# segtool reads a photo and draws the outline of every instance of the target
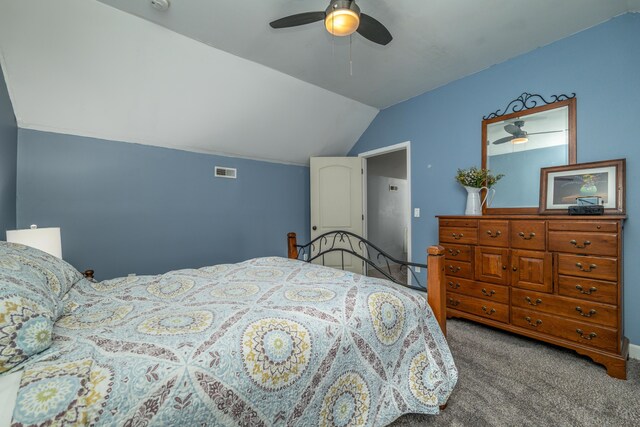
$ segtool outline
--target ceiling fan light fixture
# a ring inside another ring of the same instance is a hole
[[[325,20],[325,27],[328,32],[335,36],[347,36],[352,34],[357,30],[360,23],[360,9],[353,1],[345,0],[336,0],[338,1],[333,1],[327,9]]]
[[[514,144],[522,144],[528,142],[528,137],[526,136],[519,136],[521,137],[516,137],[511,140],[511,143]]]

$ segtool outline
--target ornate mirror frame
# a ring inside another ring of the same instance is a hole
[[[576,125],[576,103],[575,92],[568,96],[563,94],[559,95],[552,95],[549,102],[540,95],[525,92],[517,98],[509,103],[503,112],[497,110],[488,115],[483,117],[482,126],[482,168],[487,168],[487,126],[494,123],[516,118],[558,108],[568,107],[568,165],[576,164],[577,160]],[[506,207],[496,208],[489,208],[483,204],[483,214],[537,214],[539,206],[527,207],[518,207],[510,208]]]

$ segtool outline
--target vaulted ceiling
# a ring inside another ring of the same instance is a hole
[[[0,60],[20,127],[205,152],[225,154],[305,165],[313,155],[345,155],[381,109],[610,19],[618,14],[640,10],[640,0],[359,0],[362,10],[385,24],[395,38],[388,46],[379,46],[354,34],[351,49],[348,38],[332,38],[323,28],[322,22],[277,31],[267,26],[270,21],[290,14],[326,9],[328,0],[173,0],[165,13],[151,8],[149,0],[0,0]],[[353,60],[353,76],[349,71],[349,51]]]
[[[640,9],[640,0],[356,0],[362,11],[383,23],[395,38],[388,46],[379,46],[354,33],[352,47],[353,77],[349,72],[349,37],[332,37],[320,22],[294,28],[275,30],[267,26],[270,21],[296,13],[325,10],[330,0],[170,0],[170,10],[161,13],[149,6],[149,0],[99,0],[111,5],[233,54],[267,66],[376,108],[384,108],[595,25],[627,11]]]
[[[309,156],[344,155],[371,122],[379,110],[269,68],[211,47],[93,0],[0,0],[0,50],[3,69],[19,127],[209,153],[215,153],[297,164],[308,164]]]

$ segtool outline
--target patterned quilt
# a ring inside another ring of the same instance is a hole
[[[445,340],[423,296],[385,281],[283,258],[259,258],[237,264],[176,271],[158,276],[127,277],[96,283],[84,279],[72,287],[65,300],[65,315],[55,323],[52,347],[26,362],[13,417],[14,426],[31,425],[93,424],[108,426],[170,425],[321,426],[386,425],[404,413],[435,414],[447,400],[457,380],[457,371]]]

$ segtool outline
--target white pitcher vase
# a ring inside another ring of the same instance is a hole
[[[467,199],[466,206],[465,215],[482,215],[482,207],[486,202],[488,207],[495,196],[495,189],[490,189],[486,187],[474,188],[476,187],[463,186],[467,191]],[[483,189],[487,190],[484,198],[481,202],[480,197],[480,193]],[[490,191],[492,195],[490,200],[489,198],[488,204],[487,201]]]

